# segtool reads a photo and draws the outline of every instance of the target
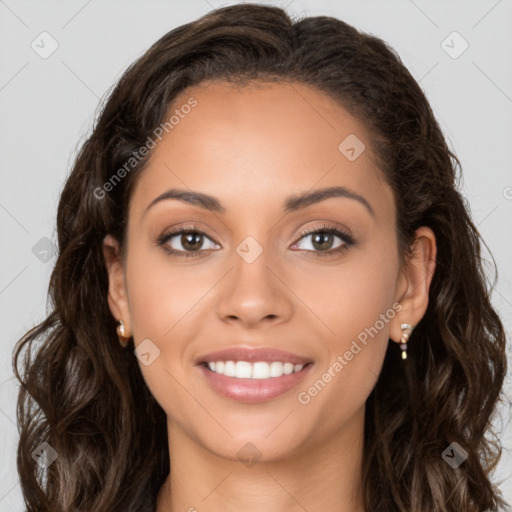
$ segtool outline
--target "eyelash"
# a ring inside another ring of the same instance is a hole
[[[306,230],[300,233],[299,237],[294,245],[307,235],[322,233],[332,234],[338,236],[344,243],[337,248],[326,251],[320,251],[304,250],[312,253],[317,257],[329,256],[333,254],[339,254],[349,249],[355,242],[354,238],[345,230],[328,225],[325,225]],[[203,230],[193,225],[178,228],[165,233],[157,239],[157,245],[165,250],[170,255],[178,257],[197,257],[205,250],[191,251],[177,251],[173,249],[168,249],[165,245],[170,239],[179,234],[198,234],[210,239],[207,233]]]

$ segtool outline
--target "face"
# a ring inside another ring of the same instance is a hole
[[[392,329],[397,329],[400,298],[405,289],[399,264],[395,223],[396,213],[392,191],[375,165],[366,127],[328,97],[302,84],[260,83],[238,88],[219,82],[185,90],[172,106],[183,114],[156,147],[134,190],[129,207],[126,254],[122,264],[122,283],[111,292],[111,307],[117,318],[122,318],[147,364],[138,363],[149,389],[167,414],[170,436],[181,436],[214,454],[235,460],[241,447],[249,441],[257,447],[263,460],[276,460],[320,445],[326,439],[362,425],[365,402],[377,380]],[[208,195],[207,199],[179,198],[171,190]],[[197,103],[192,109],[181,109],[192,97]],[[302,197],[332,188],[331,194]],[[207,362],[215,363],[216,372],[207,368]],[[212,354],[232,348],[232,353]]]

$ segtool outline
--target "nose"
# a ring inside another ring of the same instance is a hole
[[[217,314],[223,322],[239,324],[246,328],[254,328],[260,325],[275,325],[286,322],[292,317],[294,311],[293,294],[286,285],[286,278],[268,249],[264,249],[260,255],[253,261],[249,263],[235,252],[232,259],[234,267],[226,277],[220,291],[220,297],[217,303]]]

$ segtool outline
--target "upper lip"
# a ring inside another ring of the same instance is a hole
[[[196,364],[220,361],[245,361],[249,362],[266,361],[271,362],[278,361],[286,363],[287,362],[304,365],[312,361],[305,357],[299,355],[269,347],[251,348],[240,346],[236,346],[209,353],[201,356],[196,359]]]

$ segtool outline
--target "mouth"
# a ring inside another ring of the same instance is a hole
[[[239,345],[199,356],[196,360],[196,364],[208,363],[226,362],[230,361],[237,362],[246,362],[248,363],[265,362],[269,364],[276,362],[282,363],[283,365],[291,363],[293,366],[298,365],[306,365],[307,363],[314,362],[310,358],[289,352],[268,347],[261,347],[257,348],[240,345]]]
[[[312,360],[298,355],[269,348],[252,349],[239,346],[198,357],[196,361],[196,366],[201,372],[210,388],[222,397],[245,403],[255,403],[264,402],[285,394],[297,386],[310,372],[314,364]]]
[[[285,374],[283,369],[283,375],[272,377],[263,377],[263,373],[260,373],[261,378],[229,376],[211,370],[207,364],[201,364],[197,366],[200,370],[209,388],[222,397],[239,402],[249,404],[254,404],[263,402],[267,402],[280,396],[284,396],[299,385],[306,377],[314,366],[311,362],[295,370],[294,366],[292,373]],[[236,372],[237,366],[243,369],[240,374],[248,375],[249,368],[244,365],[238,363],[247,363],[244,361],[237,361],[235,366],[235,361],[229,361],[224,364],[224,368],[228,367],[228,372],[231,366],[229,363],[233,363]],[[266,362],[257,362],[253,365],[258,369],[258,363],[271,367]],[[255,369],[257,372],[262,370]]]
[[[210,371],[223,376],[239,379],[252,379],[256,380],[261,379],[278,378],[286,375],[290,375],[302,371],[304,367],[313,364],[310,362],[303,364],[294,364],[290,362],[272,361],[273,362],[259,361],[252,363],[248,361],[221,361],[202,362],[201,364]]]

